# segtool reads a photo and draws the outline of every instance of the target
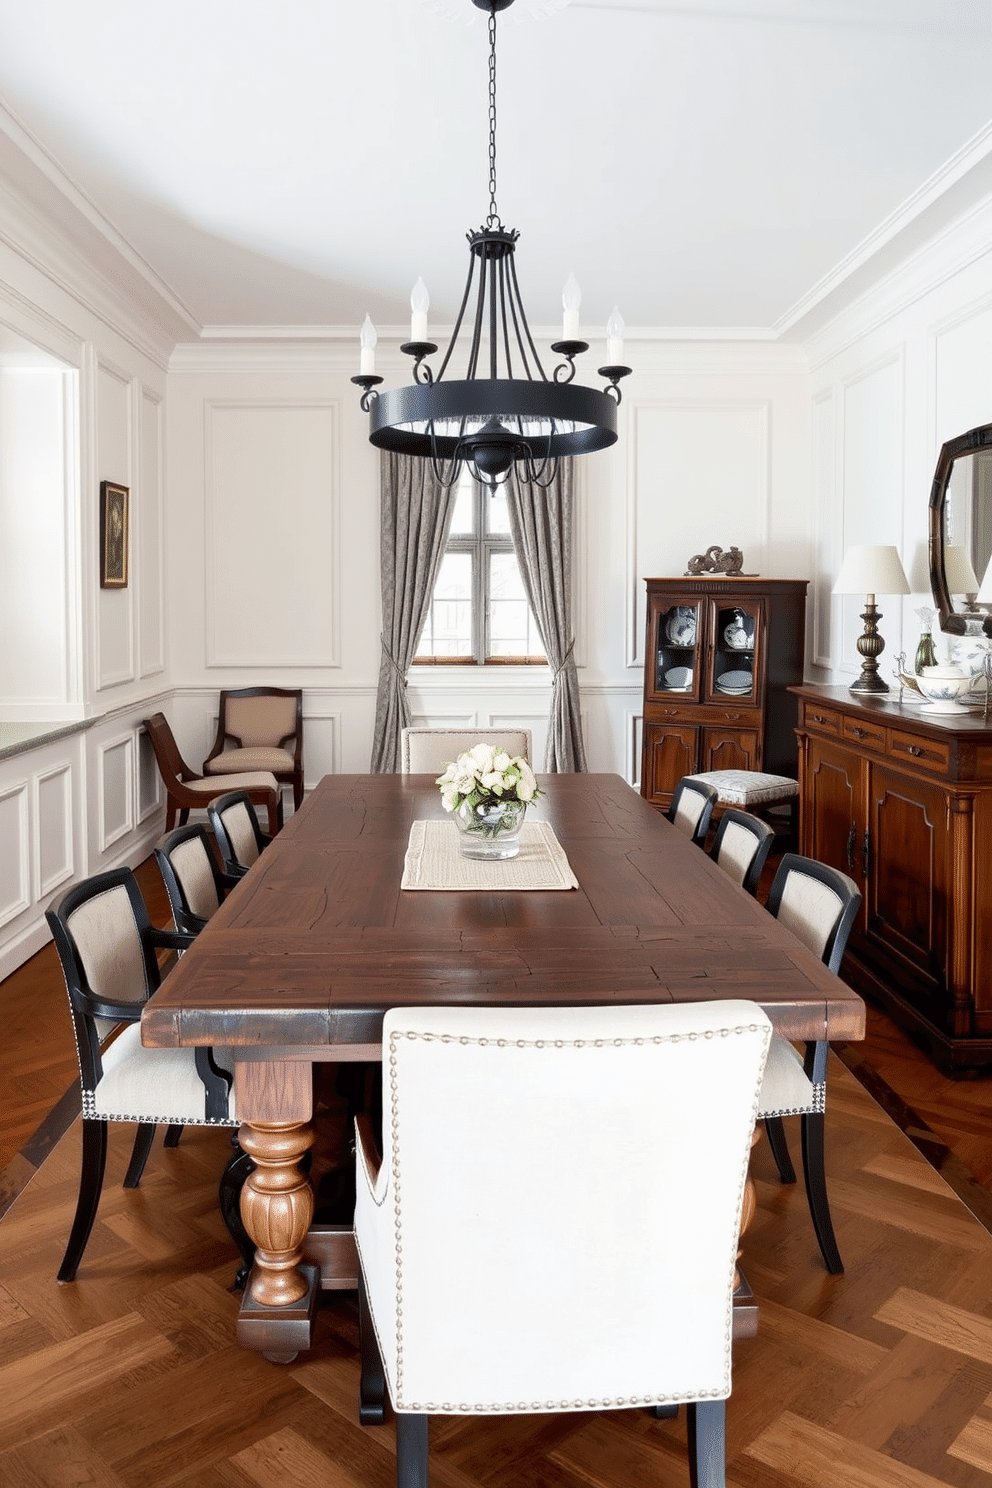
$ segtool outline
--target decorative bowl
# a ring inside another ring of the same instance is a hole
[[[971,690],[974,678],[957,665],[942,664],[923,668],[917,679],[919,689],[928,700],[923,711],[946,713],[957,713],[967,711],[959,700]]]

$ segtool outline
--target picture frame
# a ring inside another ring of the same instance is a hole
[[[111,481],[100,481],[100,584],[102,588],[126,588],[128,583],[129,527],[129,488]]]

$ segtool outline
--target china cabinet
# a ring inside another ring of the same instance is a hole
[[[961,714],[928,713],[916,702],[853,695],[844,687],[803,686],[795,690],[799,705],[800,851],[843,870],[858,882],[864,901],[848,943],[845,976],[884,1005],[892,1016],[926,1044],[937,1064],[948,1073],[992,1062],[992,862],[987,847],[992,838],[992,733],[979,710]]]
[[[640,793],[658,808],[668,808],[675,785],[684,774],[725,769],[751,769],[796,776],[796,702],[787,689],[802,681],[807,580],[715,577],[647,578],[645,667]]]

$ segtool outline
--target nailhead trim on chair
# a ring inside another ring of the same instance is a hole
[[[391,1174],[394,1190],[396,1280],[395,1287],[396,1351],[396,1392],[391,1404],[400,1413],[444,1412],[469,1414],[533,1412],[614,1408],[728,1398],[731,1390],[732,1320],[724,1337],[725,1386],[718,1389],[693,1389],[675,1396],[657,1395],[551,1401],[472,1402],[403,1402],[403,1367],[401,1193],[396,1082],[391,1078],[391,1121],[392,1135]],[[550,1049],[660,1044],[705,1039],[759,1031],[757,1025],[749,1024],[695,1033],[633,1038],[555,1040],[495,1039],[414,1032],[392,1032],[389,1043],[389,1069],[395,1073],[397,1056],[396,1047],[401,1039],[464,1045]],[[742,1205],[749,1166],[749,1156],[745,1161],[738,1185],[738,1206]],[[754,1106],[754,1123],[759,1119],[757,1091]],[[728,1273],[733,1277],[737,1246]]]
[[[96,1109],[94,1092],[85,1089],[82,1093],[82,1115],[84,1119],[145,1124],[167,1125],[178,1121],[183,1125],[237,1127],[242,1123],[236,1118],[208,1118],[190,1117],[186,1115],[178,1117],[175,1112],[161,1115],[103,1112]]]
[[[800,1105],[777,1109],[764,1110],[761,1114],[763,1120],[772,1117],[811,1114],[824,1114],[826,1104],[826,1083],[812,1085],[812,1098],[810,1102]]]

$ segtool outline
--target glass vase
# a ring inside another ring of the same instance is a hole
[[[520,832],[523,824],[527,803],[513,800],[507,800],[492,804],[471,806],[467,801],[454,811],[453,816],[460,833],[459,843],[462,855],[474,859],[506,859],[517,855],[520,847]]]
[[[936,656],[933,638],[929,630],[925,630],[920,637],[915,656],[914,670],[917,676],[921,675],[924,667],[936,665]]]

